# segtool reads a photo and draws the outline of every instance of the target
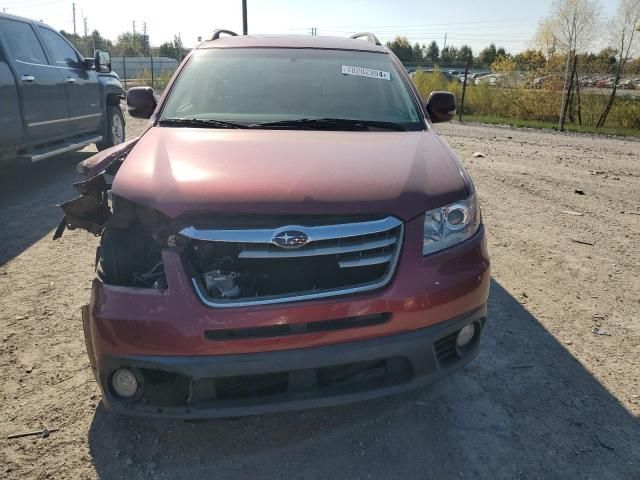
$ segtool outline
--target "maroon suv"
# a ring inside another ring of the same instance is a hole
[[[489,261],[479,207],[473,184],[456,156],[431,124],[449,120],[455,112],[455,98],[447,92],[433,92],[425,106],[398,59],[370,33],[349,39],[298,36],[221,36],[218,30],[184,60],[159,101],[148,87],[128,91],[129,114],[151,120],[141,137],[100,153],[79,165],[88,179],[76,185],[83,195],[62,205],[65,215],[56,237],[66,228],[83,228],[101,236],[97,257],[99,268],[83,318],[87,350],[107,408],[122,413],[189,418],[235,416],[330,405],[368,399],[421,386],[444,377],[469,362],[477,353],[485,320],[489,283]]]

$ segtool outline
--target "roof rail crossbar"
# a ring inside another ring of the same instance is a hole
[[[234,32],[229,30],[223,29],[216,29],[213,33],[211,40],[217,40],[220,36],[222,34],[226,34],[232,36],[237,36],[237,33]]]
[[[351,36],[350,38],[355,39],[366,37],[368,42],[377,45],[381,45],[381,43],[377,37],[373,34],[368,32],[361,32],[363,33],[358,33]]]

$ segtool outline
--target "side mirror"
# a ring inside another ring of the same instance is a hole
[[[111,72],[111,60],[109,52],[97,50],[94,56],[94,62],[95,68],[98,73],[107,73]]]
[[[157,103],[153,89],[149,87],[133,87],[128,90],[127,95],[127,108],[130,115],[137,118],[150,118],[156,107]]]
[[[426,105],[427,111],[433,123],[438,123],[450,121],[456,113],[456,102],[455,97],[452,93],[443,91],[435,91],[430,94]]]

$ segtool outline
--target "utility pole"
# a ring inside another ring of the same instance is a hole
[[[446,32],[444,38],[443,51],[446,47],[447,41],[447,34]]]
[[[86,40],[88,36],[88,27],[87,23],[88,19],[84,15],[83,11],[81,9],[81,14],[83,21],[84,38],[85,42],[83,42],[84,44],[85,49],[87,53],[87,56],[90,56],[90,54],[88,42],[86,42]],[[94,46],[93,51],[94,53],[95,51],[95,46]],[[93,40],[94,45],[95,43],[95,40]]]
[[[311,27],[310,32],[311,32],[311,36],[317,36],[317,27]]]
[[[469,68],[472,60],[472,55],[468,55],[465,68],[463,86],[462,92],[461,101],[459,112],[459,121],[462,122],[462,118],[464,106],[465,96],[467,85],[467,81],[469,72]]]
[[[77,34],[76,27],[76,14],[75,1],[72,5],[73,17],[73,32],[75,36]]]
[[[574,50],[570,50],[567,55],[567,60],[564,84],[561,108],[558,129],[560,131],[564,131],[564,126],[573,86],[573,71],[576,54]]]
[[[147,53],[147,23],[145,22],[143,22],[143,35],[142,39],[143,45],[143,55],[146,55]]]
[[[247,35],[248,33],[247,9],[247,0],[242,0],[242,7],[243,27],[243,35]]]
[[[570,71],[572,67],[573,58],[575,54],[576,32],[577,28],[577,12],[574,10],[573,15],[571,33],[569,37],[569,43],[567,53],[567,60],[565,70],[565,75],[561,107],[558,125],[558,131],[564,131],[564,127],[569,97],[571,90],[571,84],[573,83],[573,79],[570,75]]]

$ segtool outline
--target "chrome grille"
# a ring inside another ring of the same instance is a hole
[[[227,307],[282,303],[351,294],[373,290],[385,286],[392,278],[400,252],[403,234],[403,223],[392,216],[377,220],[340,224],[311,226],[288,225],[274,229],[201,229],[193,226],[182,229],[180,234],[198,244],[196,251],[203,251],[202,245],[226,251],[233,249],[239,263],[257,268],[268,264],[270,271],[299,273],[300,269],[307,269],[303,276],[305,281],[286,291],[279,291],[275,294],[242,295],[237,298],[211,298],[196,274],[192,280],[197,294],[205,304],[217,307]],[[309,238],[305,245],[297,248],[283,248],[273,240],[284,232],[301,232]],[[319,263],[331,265],[335,272],[335,282],[327,274],[316,283],[312,277]]]

